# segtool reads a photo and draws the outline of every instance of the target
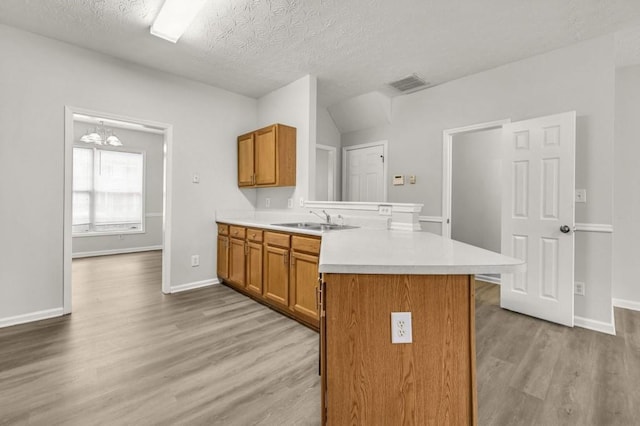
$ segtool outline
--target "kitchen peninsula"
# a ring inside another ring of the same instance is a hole
[[[319,315],[321,347],[322,423],[332,425],[359,424],[477,425],[477,410],[475,372],[474,274],[516,272],[523,262],[518,260],[425,232],[362,228],[323,232],[290,230],[259,219],[227,219],[219,226],[243,226],[247,229],[260,229],[277,234],[321,237],[318,269],[322,276],[319,292]],[[411,335],[411,343],[392,343],[392,313],[410,312],[410,325],[405,331]]]

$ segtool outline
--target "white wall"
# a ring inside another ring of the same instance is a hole
[[[112,128],[124,144],[121,150],[141,151],[145,153],[145,174],[144,178],[145,188],[145,218],[144,233],[136,233],[116,235],[82,236],[73,238],[72,249],[74,255],[87,255],[104,252],[111,253],[119,251],[125,252],[132,249],[155,247],[156,248],[162,246],[163,240],[162,230],[163,216],[163,165],[164,155],[163,151],[164,135],[130,129]],[[78,142],[88,129],[93,129],[94,125],[88,123],[76,121],[74,125],[74,142]],[[86,145],[79,141],[80,146]]]
[[[640,65],[618,69],[616,73],[616,85],[615,128],[616,136],[614,150],[614,204],[613,269],[613,296],[617,305],[640,309],[640,250],[638,246],[640,239],[640,170],[638,163],[640,156],[640,134],[638,130],[638,122],[640,118]]]
[[[341,177],[342,171],[341,164],[342,158],[341,139],[341,135],[334,121],[325,107],[317,106],[317,134],[316,143],[318,144],[336,147],[335,170],[336,174],[335,197],[336,200],[341,200]],[[318,199],[314,195],[313,199]],[[315,173],[317,177],[319,173]]]
[[[215,236],[214,211],[220,208],[241,209],[252,208],[251,202],[237,187],[236,136],[257,126],[257,100],[117,60],[107,56],[5,26],[0,24],[0,129],[0,233],[3,243],[0,249],[0,319],[61,308],[63,293],[63,240],[64,106],[69,105],[113,114],[173,124],[173,182],[172,256],[170,282],[172,286],[215,279]],[[192,268],[189,261],[192,254],[200,254],[200,267]],[[190,183],[193,172],[200,173],[200,184]]]
[[[297,157],[296,170],[296,187],[262,188],[246,192],[256,191],[256,208],[265,209],[265,199],[270,198],[270,209],[280,209],[287,208],[287,198],[294,198],[294,207],[298,209],[300,199],[307,200],[315,190],[315,173],[310,173],[310,170],[315,170],[316,123],[317,119],[316,103],[317,99],[317,78],[308,75],[264,96],[258,100],[258,127],[262,127],[277,123],[289,125],[297,128],[297,138],[296,153]],[[256,130],[249,128],[245,131]]]
[[[460,241],[497,252],[501,252],[501,214],[502,186],[502,168],[501,129],[491,129],[453,135],[452,147],[452,196],[451,201],[452,207],[451,238]]]
[[[613,36],[606,36],[533,57],[437,86],[412,94],[393,98],[391,123],[342,134],[342,146],[368,142],[374,139],[389,139],[388,165],[390,174],[417,175],[416,185],[393,186],[387,181],[389,202],[415,202],[424,204],[421,215],[437,217],[442,215],[442,134],[443,130],[509,118],[514,121],[573,110],[577,111],[576,187],[588,189],[588,203],[576,205],[576,222],[611,225],[612,217],[614,84],[615,80]],[[580,232],[576,236],[576,258],[575,279],[586,283],[587,295],[575,299],[575,314],[591,324],[611,325],[612,316],[611,299],[611,257],[602,255],[611,245],[611,233]],[[432,230],[437,225],[433,223],[422,223],[423,229]]]

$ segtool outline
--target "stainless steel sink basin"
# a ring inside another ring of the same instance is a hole
[[[333,224],[322,223],[314,222],[297,222],[293,223],[281,223],[273,224],[271,225],[300,229],[321,231],[350,229],[357,228],[356,226]]]

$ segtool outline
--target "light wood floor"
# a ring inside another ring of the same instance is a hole
[[[168,296],[160,294],[161,252],[135,254],[73,260],[74,312],[71,316],[0,329],[0,425],[27,424],[50,425],[126,424],[319,425],[318,334],[221,285]],[[497,307],[498,287],[479,282],[477,286],[477,332],[479,425],[631,425],[640,423],[640,313],[616,309],[617,336],[610,336],[578,328],[570,329],[506,311]]]

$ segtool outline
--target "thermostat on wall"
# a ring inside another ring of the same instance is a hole
[[[404,176],[402,175],[394,175],[393,181],[393,185],[404,185]]]

